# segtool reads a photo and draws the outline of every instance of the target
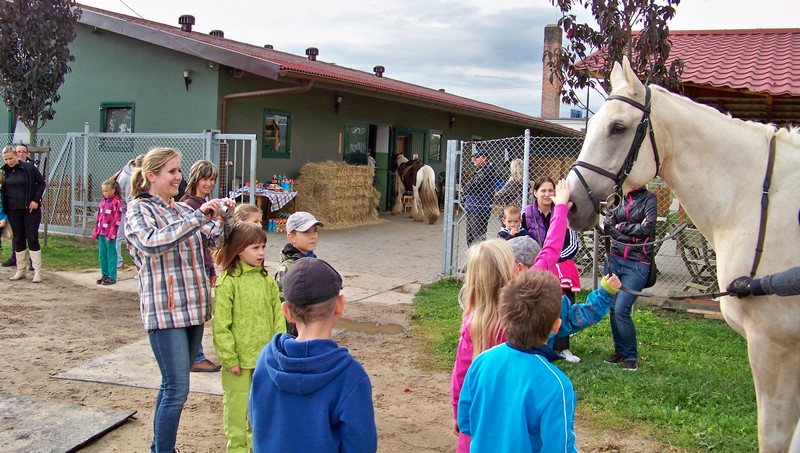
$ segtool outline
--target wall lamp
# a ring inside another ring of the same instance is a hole
[[[452,129],[454,125],[456,118],[454,115],[451,115],[449,119],[449,128]]]
[[[334,108],[335,114],[337,114],[338,116],[340,106],[342,101],[342,96],[340,95],[336,95],[335,97]]]
[[[190,75],[190,70],[188,69],[184,69],[183,72],[183,76],[185,83],[186,91],[188,92],[189,85],[193,82],[192,81],[189,75]]]

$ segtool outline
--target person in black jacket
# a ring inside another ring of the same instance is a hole
[[[13,241],[17,264],[17,270],[10,280],[20,280],[25,276],[26,266],[26,247],[30,252],[31,259],[34,269],[33,283],[40,282],[42,269],[41,252],[38,237],[38,231],[41,220],[41,203],[45,188],[45,181],[41,173],[32,163],[22,161],[13,146],[6,146],[2,153],[5,164],[2,168],[4,175],[3,206],[7,213],[14,237]]]
[[[466,238],[468,247],[484,238],[493,206],[495,187],[495,172],[494,165],[489,160],[485,151],[477,149],[477,143],[472,155],[472,160],[476,171],[463,184],[462,190],[463,204],[466,214]]]
[[[650,266],[653,261],[653,247],[646,245],[654,240],[657,217],[657,197],[641,186],[628,193],[614,210],[610,220],[610,235],[616,242],[612,242],[609,260],[610,269],[605,269],[605,273],[614,272],[625,287],[638,291],[643,289],[648,277]],[[610,321],[615,351],[606,361],[610,363],[622,363],[625,370],[634,371],[638,369],[638,353],[635,326],[631,316],[637,296],[621,291],[616,296],[610,310]]]

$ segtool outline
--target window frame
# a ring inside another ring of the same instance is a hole
[[[106,130],[107,126],[107,116],[110,109],[130,109],[130,122],[129,129],[126,133],[134,133],[135,129],[135,102],[128,101],[126,102],[102,102],[100,105],[100,132],[105,133],[112,134],[121,132]],[[100,150],[107,152],[118,152],[131,153],[134,148],[134,140],[131,138],[121,138],[102,137],[99,144]]]
[[[267,108],[263,109],[261,127],[261,158],[280,158],[287,159],[291,157],[291,135],[293,115],[289,112]],[[266,144],[270,141],[275,141],[273,137],[267,138],[267,119],[274,121],[278,128],[278,150],[269,150]],[[280,137],[280,123],[272,118],[282,116],[286,118],[285,136],[282,141]],[[284,149],[280,150],[281,144],[284,144]]]

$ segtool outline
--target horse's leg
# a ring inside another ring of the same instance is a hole
[[[394,206],[391,212],[392,215],[398,215],[403,211],[402,198],[404,192],[404,188],[401,180],[400,179],[400,175],[396,173],[396,196]]]
[[[753,375],[757,398],[758,414],[758,427],[760,452],[787,452],[800,414],[800,357],[796,350],[797,344],[786,344],[786,334],[780,339],[781,334],[762,327],[758,328],[751,326],[747,333],[749,358]]]
[[[413,187],[413,201],[410,216],[416,222],[423,222],[424,218],[423,212],[421,208],[420,198],[419,187],[421,183],[421,172],[418,172],[416,184]]]

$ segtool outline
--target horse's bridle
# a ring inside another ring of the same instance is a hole
[[[646,86],[645,104],[642,104],[630,98],[617,95],[608,96],[607,101],[618,100],[630,104],[643,112],[643,116],[638,125],[629,151],[620,169],[616,174],[592,164],[578,160],[570,167],[570,171],[574,171],[594,205],[597,213],[602,215],[604,209],[609,209],[616,205],[610,199],[614,198],[620,202],[622,198],[622,185],[630,173],[638,157],[640,148],[646,136],[649,135],[654,155],[656,169],[655,176],[659,174],[660,160],[650,119],[651,97],[651,89]],[[614,182],[614,188],[605,201],[597,199],[577,167],[582,167],[606,177]]]

